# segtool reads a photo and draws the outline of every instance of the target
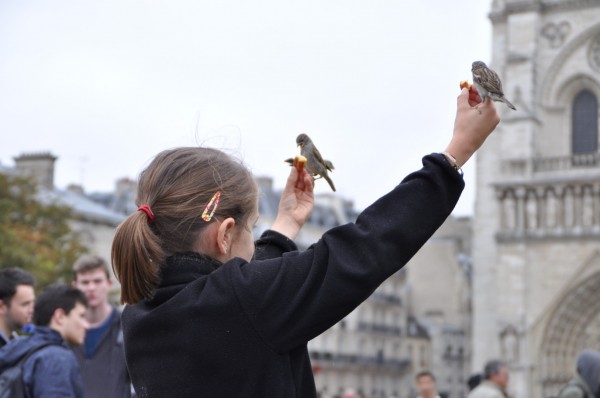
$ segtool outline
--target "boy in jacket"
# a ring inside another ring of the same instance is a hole
[[[23,378],[26,396],[30,398],[50,397],[79,398],[83,396],[78,364],[68,345],[82,345],[88,325],[85,316],[87,301],[83,293],[73,287],[64,285],[54,285],[44,290],[35,301],[34,320],[36,328],[30,336],[17,339],[0,349],[0,373],[9,367],[13,366],[29,352],[38,349],[35,353],[28,358],[23,365]]]

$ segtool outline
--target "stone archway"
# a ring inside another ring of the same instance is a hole
[[[573,375],[575,368],[575,359],[578,352],[585,348],[600,348],[600,271],[588,276],[567,292],[557,306],[547,324],[540,348],[540,373],[543,397],[555,397],[558,392]]]
[[[537,97],[541,105],[548,107],[552,107],[557,98],[560,94],[559,87],[557,87],[557,77],[559,73],[575,51],[582,46],[589,40],[600,33],[600,22],[589,27],[564,45],[560,52],[554,59],[547,71],[543,77],[538,89]]]

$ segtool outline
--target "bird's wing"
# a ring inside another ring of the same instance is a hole
[[[491,93],[499,95],[503,95],[502,84],[498,74],[494,71],[488,68],[481,70],[481,81],[486,82],[485,88]]]
[[[331,161],[327,160],[324,160],[324,164],[327,170],[328,169],[329,171],[333,171],[334,169],[334,167]]]
[[[317,161],[322,164],[325,164],[325,162],[316,146],[313,143],[313,153]]]

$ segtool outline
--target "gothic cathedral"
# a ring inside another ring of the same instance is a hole
[[[489,65],[503,78],[504,92],[519,110],[512,111],[500,103],[496,103],[503,121],[479,153],[477,159],[477,191],[474,226],[473,333],[473,368],[479,371],[487,360],[499,358],[508,362],[511,374],[509,391],[513,397],[552,398],[574,373],[576,354],[585,347],[600,350],[600,163],[599,140],[600,62],[600,0],[494,0],[490,14],[493,31],[493,57]]]

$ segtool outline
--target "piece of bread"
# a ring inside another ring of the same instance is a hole
[[[297,155],[294,159],[294,166],[297,169],[298,173],[301,173],[305,166],[307,162],[307,158],[301,155]]]
[[[472,87],[472,85],[469,81],[465,80],[461,80],[460,83],[460,87],[462,91],[463,88],[467,88],[470,91]]]

